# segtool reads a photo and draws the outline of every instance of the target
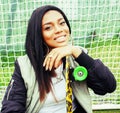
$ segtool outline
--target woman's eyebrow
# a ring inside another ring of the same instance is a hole
[[[44,23],[42,26],[48,25],[52,23],[50,22],[46,22],[48,23]]]
[[[51,21],[49,22],[47,22],[42,25],[42,26],[51,24],[53,22]],[[64,19],[65,18],[59,18],[58,21],[60,21]]]

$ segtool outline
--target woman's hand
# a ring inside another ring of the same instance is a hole
[[[43,65],[47,71],[49,68],[50,72],[52,68],[56,68],[60,65],[61,61],[62,58],[66,56],[71,55],[76,58],[80,55],[82,51],[79,47],[69,45],[65,46],[64,46],[52,49],[49,53],[49,55],[48,53],[44,61]]]

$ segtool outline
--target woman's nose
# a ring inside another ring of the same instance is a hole
[[[62,32],[62,28],[58,25],[56,25],[55,28],[55,33],[57,33]]]

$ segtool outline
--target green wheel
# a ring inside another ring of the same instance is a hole
[[[73,72],[74,79],[77,81],[82,81],[86,79],[87,77],[87,75],[88,73],[86,68],[82,66],[79,66],[75,68]]]

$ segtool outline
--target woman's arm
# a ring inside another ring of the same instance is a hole
[[[52,68],[57,68],[59,66],[61,59],[65,57],[66,56],[72,55],[79,64],[80,65],[85,67],[88,71],[87,83],[90,88],[92,88],[93,91],[97,94],[103,95],[104,94],[112,92],[116,89],[116,81],[113,74],[111,72],[100,60],[96,60],[92,58],[84,52],[82,51],[84,50],[79,47],[80,46],[74,46],[69,45],[65,46],[57,48],[52,49],[46,57],[44,61],[43,66],[44,66],[46,70],[50,70],[50,72]]]
[[[90,87],[96,94],[103,95],[107,93],[109,93],[113,92],[116,88],[116,81],[114,76],[108,68],[108,67],[103,64],[99,59],[96,60],[92,58],[83,52],[75,59],[81,66],[83,66],[88,70],[88,74],[87,81],[88,87]]]
[[[15,69],[11,80],[7,88],[4,98],[2,102],[2,106],[1,113],[25,113],[26,99],[26,90],[24,82],[21,76],[21,74],[19,66],[17,60],[15,63]]]

